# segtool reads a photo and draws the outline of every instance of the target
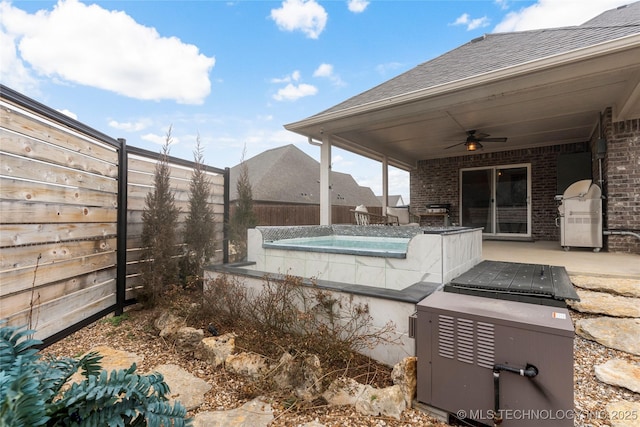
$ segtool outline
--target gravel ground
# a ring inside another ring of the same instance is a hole
[[[105,345],[144,356],[144,360],[138,368],[140,372],[149,372],[157,365],[171,363],[179,365],[196,376],[212,384],[212,389],[205,397],[206,401],[197,411],[205,411],[231,409],[239,406],[254,397],[255,389],[245,379],[227,372],[222,368],[212,368],[204,362],[185,357],[171,344],[158,336],[152,325],[154,313],[134,308],[127,311],[128,318],[117,326],[107,319],[100,320],[42,351],[57,356],[67,356],[76,357],[99,345]],[[574,343],[574,388],[576,419],[575,426],[611,426],[604,408],[608,403],[623,400],[640,402],[640,395],[623,388],[608,385],[601,382],[595,377],[594,366],[616,357],[634,363],[640,363],[640,357],[604,347],[599,344],[576,336]],[[285,408],[283,396],[273,396],[275,421],[271,425],[275,427],[290,427],[299,426],[314,420],[328,427],[359,427],[384,426],[388,427],[431,426],[442,427],[446,425],[415,409],[406,409],[400,421],[391,418],[363,416],[350,407],[328,407],[322,399],[304,407]],[[574,322],[579,318],[591,317],[591,315],[571,311]]]

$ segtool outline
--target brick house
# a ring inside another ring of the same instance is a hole
[[[610,251],[640,253],[640,171],[640,1],[605,12],[579,26],[484,35],[320,113],[284,127],[308,138],[309,142],[321,145],[321,185],[326,188],[328,160],[332,145],[382,162],[384,197],[388,196],[386,170],[391,165],[410,172],[410,197],[412,210],[420,210],[432,203],[450,203],[452,221],[464,225],[483,226],[485,238],[517,240],[559,240],[559,230],[556,225],[558,197],[573,182],[588,178],[601,187],[603,195],[603,226],[605,230],[626,231],[634,234],[605,236],[605,249]],[[321,207],[321,223],[331,223],[330,211]]]

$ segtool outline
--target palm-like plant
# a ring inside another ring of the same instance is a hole
[[[171,407],[166,398],[169,389],[161,374],[137,375],[135,364],[125,370],[113,370],[110,375],[99,366],[102,356],[95,352],[91,352],[79,359],[67,358],[42,358],[35,347],[42,342],[30,338],[34,331],[6,325],[3,320],[0,324],[0,425],[15,426],[107,426],[111,427],[138,426],[173,426],[178,427],[191,425],[191,419],[185,419],[186,410],[178,401]],[[78,369],[83,373],[83,380],[66,388],[62,387]]]

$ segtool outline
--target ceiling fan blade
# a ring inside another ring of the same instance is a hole
[[[455,147],[459,145],[462,145],[467,143],[465,142],[460,142],[444,148],[445,150],[448,149]]]
[[[504,137],[496,137],[494,138],[480,138],[480,141],[487,142],[506,142],[508,138]]]

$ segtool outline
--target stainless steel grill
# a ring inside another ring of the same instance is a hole
[[[603,226],[602,221],[602,204],[601,189],[590,180],[582,180],[576,182],[568,187],[563,194],[558,210],[559,214],[560,240],[561,245],[566,251],[573,247],[591,247],[597,253],[602,247]]]

